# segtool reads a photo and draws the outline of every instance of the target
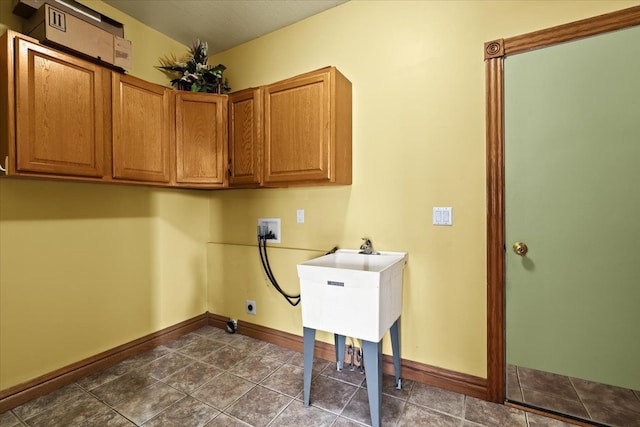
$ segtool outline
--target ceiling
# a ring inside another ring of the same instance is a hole
[[[228,49],[336,6],[349,0],[157,0],[102,0],[106,3],[166,35],[188,46],[196,39],[207,41],[209,48],[209,55]]]

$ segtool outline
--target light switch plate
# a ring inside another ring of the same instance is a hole
[[[433,225],[445,225],[449,226],[452,225],[452,207],[433,207]]]

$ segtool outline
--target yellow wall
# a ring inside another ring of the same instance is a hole
[[[11,14],[11,1],[0,1],[0,34],[4,34],[7,29],[12,29],[20,32],[22,25],[22,20],[19,16]]]
[[[206,312],[206,245],[209,225],[208,194],[204,192],[155,189],[143,187],[119,186],[10,179],[0,179],[0,390],[9,387]],[[102,3],[88,2],[92,7],[124,23],[126,36],[133,40],[135,63],[131,74],[166,85],[168,79],[153,67],[161,55],[184,52],[186,47],[121,14]],[[10,13],[10,1],[0,1],[0,18],[3,26],[20,31],[21,20]]]
[[[2,389],[33,378],[206,312],[206,273],[205,245],[208,216],[206,195],[196,192],[152,189],[140,187],[2,179],[0,186],[0,376]]]
[[[211,197],[211,242],[209,246],[209,311],[301,335],[300,308],[291,308],[264,279],[255,245],[257,217],[282,217],[282,243],[272,253],[275,274],[283,286],[295,293],[299,289],[295,265],[337,245],[343,248],[358,248],[361,236],[369,236],[378,250],[409,251],[409,262],[404,275],[402,354],[404,358],[482,377],[486,377],[485,131],[483,42],[508,37],[636,5],[636,1],[353,1],[213,57],[212,62],[226,64],[230,85],[235,89],[264,84],[328,65],[336,65],[353,83],[353,186],[321,189],[246,190],[213,193]],[[453,227],[431,226],[432,206],[453,206]],[[257,300],[257,316],[245,315],[245,299]],[[296,224],[295,209],[305,209],[306,223]],[[353,302],[355,316],[359,301]],[[385,339],[385,353],[391,350]]]
[[[194,191],[9,179],[0,179],[0,390],[208,311],[300,334],[299,309],[289,308],[266,283],[258,265],[255,228],[258,216],[283,218],[283,245],[294,249],[271,250],[273,268],[287,290],[297,291],[296,263],[337,245],[355,248],[364,234],[370,236],[378,249],[409,251],[410,259],[405,274],[403,357],[480,376],[485,376],[484,103],[483,42],[631,6],[638,1],[497,2],[353,1],[212,58],[228,66],[227,74],[234,89],[267,83],[333,63],[354,83],[354,184],[348,187],[271,190],[237,190],[211,193]],[[84,0],[87,5],[125,24],[126,37],[134,42],[134,75],[162,84],[167,81],[154,67],[160,55],[184,52],[185,48],[101,2]],[[454,227],[431,227],[431,206],[454,206]],[[16,20],[8,14],[7,1],[0,1],[0,23],[18,30]],[[258,316],[244,315],[244,299],[256,299]],[[295,224],[295,209],[306,209],[306,224]]]

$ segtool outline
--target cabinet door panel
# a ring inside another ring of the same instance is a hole
[[[262,91],[258,89],[249,89],[229,95],[229,129],[230,185],[235,186],[257,186],[261,183],[262,145],[262,122],[261,118],[262,110],[261,101]]]
[[[330,84],[328,71],[281,82],[267,87],[265,93],[265,182],[300,181],[321,181],[330,179]]]
[[[170,178],[170,116],[169,93],[167,89],[161,86],[155,85],[133,77],[114,73],[113,82],[113,105],[112,109],[113,131],[113,177],[117,178],[155,182],[168,182]]]
[[[191,93],[177,93],[176,98],[176,141],[177,163],[177,183],[198,183],[210,186],[220,186],[226,184],[226,147],[227,97],[218,95]]]
[[[98,66],[21,39],[16,39],[16,79],[17,165],[19,171],[40,172],[65,175],[103,177],[104,135],[102,68]]]

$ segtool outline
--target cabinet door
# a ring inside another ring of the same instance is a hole
[[[113,150],[112,157],[114,178],[153,182],[169,182],[171,177],[170,170],[170,151],[171,145],[170,136],[171,126],[170,93],[168,89],[133,77],[113,72],[112,112]]]
[[[96,177],[103,177],[104,140],[103,73],[108,72],[99,66],[21,39],[16,38],[16,141],[17,171],[22,172],[38,172],[62,175]]]
[[[324,181],[330,179],[330,80],[328,71],[307,74],[270,85],[265,88],[264,107],[265,133],[264,137],[265,153],[265,183],[305,181]]]
[[[178,92],[176,96],[176,127],[177,183],[203,184],[201,186],[222,186],[226,184],[227,178],[226,160],[227,156],[227,96],[200,93]]]
[[[257,88],[240,91],[229,95],[229,152],[230,174],[229,180],[230,186],[236,187],[247,186],[257,186],[261,185],[262,165],[262,90]]]

